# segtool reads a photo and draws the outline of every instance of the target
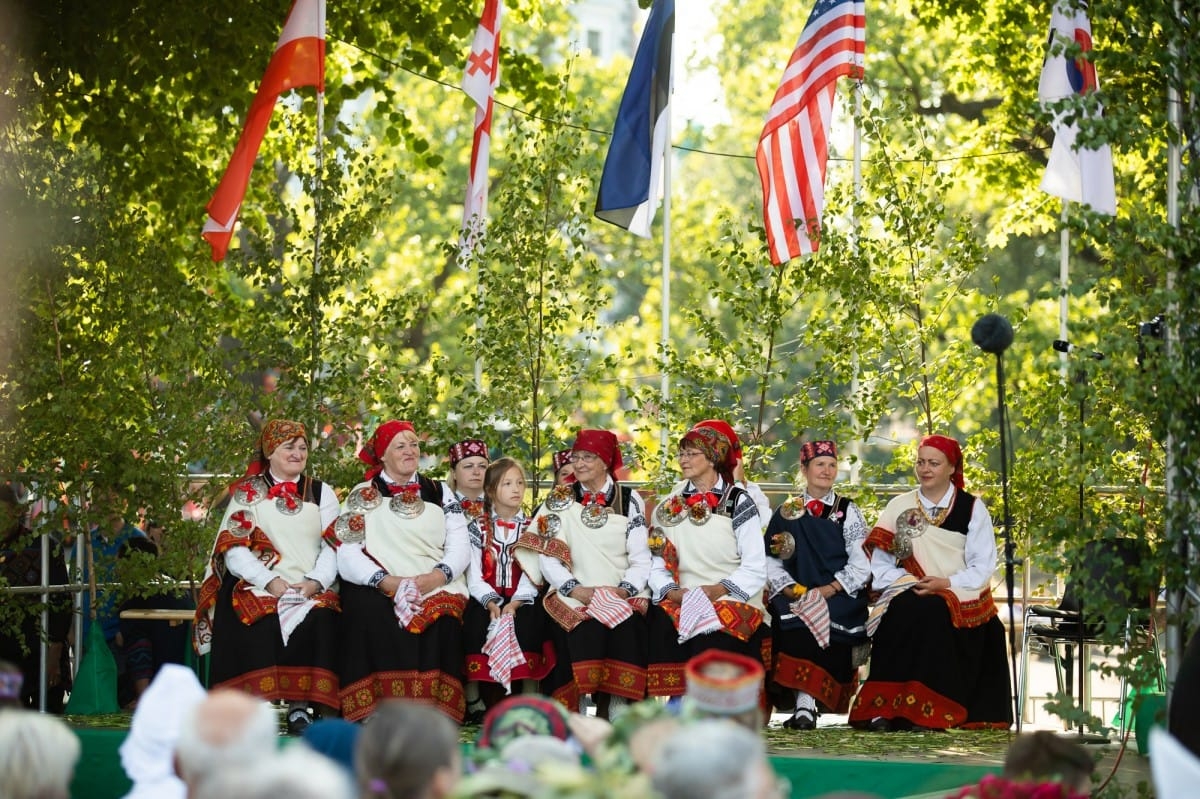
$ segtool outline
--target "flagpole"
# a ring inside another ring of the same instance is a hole
[[[661,463],[665,470],[668,460],[668,445],[669,437],[667,407],[670,397],[669,361],[668,356],[670,340],[670,284],[671,266],[670,257],[671,223],[672,130],[671,125],[671,102],[668,98],[668,112],[664,115],[665,133],[662,157],[663,161],[663,229],[662,260],[661,359],[661,412],[660,441]],[[675,47],[671,49],[671,75],[674,75]],[[669,89],[673,96],[673,77]]]
[[[1173,545],[1175,555],[1189,571],[1198,555],[1189,544],[1190,527],[1195,521],[1195,511],[1189,507],[1190,500],[1179,494],[1179,477],[1180,449],[1179,444],[1169,426],[1164,444],[1165,458],[1166,540]],[[1167,626],[1165,648],[1166,696],[1169,707],[1175,690],[1175,686],[1185,647],[1184,627],[1195,630],[1200,613],[1195,606],[1185,615],[1188,597],[1196,588],[1194,581],[1189,579],[1186,585],[1177,587],[1168,586],[1166,593]],[[1179,200],[1182,161],[1181,136],[1171,135],[1168,139],[1168,159],[1167,218],[1172,230],[1178,233],[1181,219]],[[1178,338],[1180,306],[1173,301],[1166,313],[1164,357],[1169,361],[1174,359],[1173,351],[1180,345]],[[1168,81],[1167,109],[1168,131],[1180,134],[1182,127],[1182,100],[1176,81]],[[1168,293],[1173,294],[1175,287],[1175,268],[1168,268],[1166,285]],[[1174,36],[1169,44],[1170,60],[1175,61],[1180,53]],[[1173,4],[1175,19],[1183,20],[1181,3],[1177,0]],[[1186,512],[1186,521],[1181,524],[1181,518]]]
[[[320,399],[317,388],[319,369],[320,306],[319,285],[321,270],[321,223],[322,207],[321,194],[323,169],[324,91],[318,91],[316,96],[317,102],[317,127],[315,139],[316,153],[316,173],[313,185],[314,219],[313,268],[312,293],[312,339],[311,343],[312,383],[315,391],[314,400]],[[319,431],[319,426],[313,429]]]
[[[1068,329],[1069,313],[1069,293],[1070,232],[1068,227],[1069,209],[1070,201],[1064,199],[1061,203],[1060,222],[1060,272],[1059,339],[1063,341],[1069,341]],[[1067,377],[1068,363],[1068,353],[1060,351],[1060,371],[1063,377]]]
[[[857,206],[862,196],[862,142],[860,122],[863,107],[862,92],[862,79],[855,82],[853,89],[855,104],[853,131],[853,196],[854,200],[850,220],[850,233],[852,252],[856,257],[859,249]],[[863,443],[858,434],[856,429],[851,445],[850,481],[852,485],[859,484]],[[853,371],[850,391],[852,397],[856,397],[860,386],[860,361],[857,347],[852,354]]]

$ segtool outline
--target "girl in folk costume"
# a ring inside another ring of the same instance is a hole
[[[201,588],[194,628],[196,650],[202,654],[211,650],[210,679],[212,687],[237,688],[270,700],[289,700],[288,727],[295,734],[311,723],[310,704],[320,713],[336,715],[339,704],[339,682],[336,670],[338,596],[336,592],[337,567],[335,550],[322,535],[337,517],[338,501],[332,488],[304,474],[309,449],[304,425],[294,421],[271,420],[262,429],[255,455],[244,477],[234,482]]]
[[[707,421],[697,424],[679,440],[679,460],[683,480],[656,505],[650,541],[653,558],[649,585],[656,604],[648,616],[650,657],[647,691],[653,696],[679,696],[685,692],[684,666],[688,659],[713,647],[759,659],[769,665],[770,641],[762,597],[766,576],[766,557],[758,511],[749,494],[734,483],[735,447],[727,427]]]
[[[338,567],[343,583],[341,698],[343,715],[352,722],[368,716],[381,700],[398,697],[427,700],[458,723],[464,718],[462,617],[468,598],[465,576],[471,555],[467,521],[458,502],[443,503],[443,485],[418,473],[421,444],[411,422],[390,421],[380,426],[358,456],[371,467],[347,498],[334,528],[339,539]]]
[[[543,605],[555,623],[558,664],[542,688],[575,712],[582,694],[591,694],[599,716],[608,719],[617,707],[646,697],[646,631],[644,618],[649,597],[645,587],[650,567],[644,502],[631,488],[619,485],[614,477],[623,464],[616,435],[606,430],[581,430],[571,449],[576,481],[557,486],[539,510],[529,535],[523,537],[519,554],[539,551],[536,568],[550,586]]]
[[[935,435],[920,440],[916,465],[919,488],[891,500],[866,540],[875,589],[883,591],[867,626],[874,629],[870,673],[851,709],[850,723],[881,731],[913,728],[1008,728],[1013,720],[1004,631],[991,595],[991,579],[998,559],[992,522],[983,502],[963,490],[963,458],[957,440]]]
[[[453,444],[448,451],[450,469],[443,494],[447,502],[458,502],[469,521],[483,518],[484,496],[484,477],[490,462],[489,450],[485,442],[477,439],[466,439]]]
[[[832,490],[838,471],[837,449],[833,441],[806,442],[801,448],[800,468],[805,480],[805,492],[787,500],[772,514],[764,538],[769,554],[767,570],[772,621],[773,693],[784,695],[793,716],[783,723],[786,728],[805,730],[815,728],[819,712],[847,713],[858,682],[858,670],[852,659],[855,646],[865,644],[870,564],[862,547],[867,533],[865,522],[856,504]]]
[[[484,482],[485,509],[481,519],[469,524],[472,548],[467,584],[472,598],[464,617],[464,635],[466,643],[467,710],[469,722],[481,721],[488,707],[499,701],[501,694],[497,689],[486,702],[480,691],[480,682],[503,685],[505,694],[511,690],[511,683],[521,681],[523,693],[537,693],[539,681],[550,673],[556,661],[553,643],[549,638],[545,611],[538,602],[538,587],[524,571],[516,558],[515,548],[519,537],[530,523],[522,510],[526,489],[525,473],[521,465],[511,458],[500,458],[488,467]]]

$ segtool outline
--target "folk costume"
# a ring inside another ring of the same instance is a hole
[[[414,428],[408,422],[391,421],[381,426],[358,456],[371,465],[362,482],[350,492],[335,525],[339,545],[338,568],[343,581],[343,610],[341,646],[342,716],[353,722],[369,716],[383,699],[404,697],[428,701],[458,723],[464,718],[462,617],[469,597],[465,577],[471,553],[466,518],[457,501],[443,502],[442,484],[415,472],[407,484],[399,484],[384,469],[380,459],[394,436]],[[390,574],[408,578],[436,570],[443,573],[447,583],[421,596],[409,579],[400,584],[408,593],[397,596],[386,594],[379,586]]]
[[[524,561],[535,550],[539,555],[536,569],[549,585],[543,604],[552,621],[559,655],[557,667],[543,683],[543,691],[577,712],[581,695],[596,694],[597,705],[606,712],[612,701],[638,701],[646,696],[646,638],[645,615],[650,601],[646,583],[651,563],[646,541],[646,520],[643,499],[630,488],[619,485],[612,477],[623,465],[615,434],[600,430],[584,430],[579,433],[572,450],[597,455],[607,471],[602,489],[593,493],[577,482],[557,486],[537,513],[530,530],[521,540],[519,555]],[[587,605],[569,596],[578,587],[599,587]]]
[[[490,512],[484,520],[468,525],[472,548],[467,583],[472,600],[468,605],[464,618],[464,636],[466,644],[466,679],[470,681],[495,682],[513,682],[524,679],[540,680],[548,676],[556,662],[555,649],[547,625],[549,621],[539,599],[538,587],[524,572],[515,551],[518,538],[529,527],[529,521],[521,512],[513,519],[502,519]],[[494,600],[502,606],[515,599],[525,602],[514,614],[515,635],[520,649],[520,663],[511,669],[502,666],[501,675],[507,679],[498,679],[483,649],[492,620],[487,605]]]
[[[867,532],[863,516],[854,502],[831,491],[816,498],[806,492],[783,502],[772,515],[763,538],[770,556],[767,561],[769,608],[772,618],[773,692],[790,701],[794,692],[798,701],[780,705],[781,709],[807,710],[811,720],[820,712],[847,713],[858,684],[858,670],[853,661],[854,648],[867,642],[866,628],[870,564],[862,548]],[[805,442],[800,463],[822,456],[837,457],[833,441]],[[816,591],[809,597],[800,592],[836,583],[842,588],[826,600]]]
[[[882,592],[867,627],[873,631],[870,673],[850,711],[850,723],[864,727],[885,719],[893,730],[913,726],[934,729],[961,728],[1008,728],[1012,722],[1012,707],[1004,631],[990,590],[997,559],[995,536],[989,513],[980,500],[962,489],[961,452],[955,440],[931,435],[920,443],[944,451],[956,467],[953,482],[944,495],[932,502],[917,489],[890,500],[864,545],[870,556],[874,587]],[[909,589],[925,575],[950,579],[951,588],[923,597]]]
[[[702,492],[689,480],[680,481],[655,507],[651,542],[653,555],[649,585],[655,604],[648,615],[650,662],[648,670],[648,693],[652,696],[678,696],[685,693],[685,663],[691,658],[714,647],[757,659],[766,667],[770,662],[769,621],[762,598],[766,579],[766,554],[757,507],[747,492],[732,481],[733,443],[725,431],[710,421],[698,424],[682,438],[680,445],[700,450],[717,467],[718,477],[710,490]],[[700,586],[721,585],[727,593],[713,601],[708,600]],[[683,602],[671,601],[666,595],[677,588],[685,591]]]
[[[193,636],[197,653],[210,653],[210,686],[240,689],[264,698],[337,707],[339,690],[336,661],[338,612],[336,552],[322,534],[337,517],[338,501],[332,488],[304,474],[296,482],[278,480],[266,466],[266,460],[279,445],[297,438],[307,438],[304,426],[295,422],[274,419],[263,427],[256,458],[243,477],[230,488],[230,499],[214,543],[197,604]],[[276,598],[266,588],[277,576],[290,585],[308,578],[321,587],[309,600]]]

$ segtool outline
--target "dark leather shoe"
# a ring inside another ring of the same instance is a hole
[[[786,729],[799,730],[812,730],[816,728],[816,717],[812,710],[805,709],[800,709],[795,711],[794,715],[790,718],[784,721],[782,726]]]
[[[875,717],[868,723],[868,730],[875,732],[888,732],[892,730],[892,725],[890,719],[883,717]]]

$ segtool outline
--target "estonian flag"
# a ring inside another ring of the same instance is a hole
[[[636,52],[631,72],[618,112],[600,184],[595,213],[597,217],[643,237],[650,237],[650,226],[662,193],[662,167],[667,145],[674,22],[674,0],[657,0],[653,5]]]

